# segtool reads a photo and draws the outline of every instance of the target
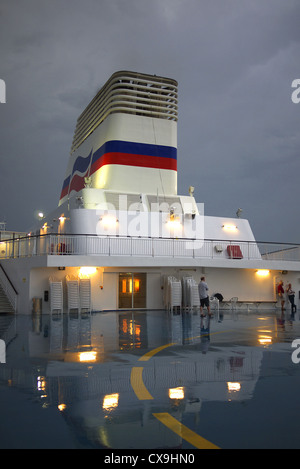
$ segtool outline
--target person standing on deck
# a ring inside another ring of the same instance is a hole
[[[292,287],[291,283],[289,283],[286,290],[288,297],[289,300],[291,304],[291,310],[292,314],[296,312],[295,297],[295,292],[292,288]]]
[[[281,302],[281,308],[282,312],[284,311],[284,307],[285,301],[284,294],[285,294],[283,286],[283,282],[281,279],[278,285],[277,290],[277,291],[279,298]]]
[[[202,317],[206,316],[203,312],[204,305],[207,308],[209,316],[211,316],[209,299],[208,292],[209,289],[207,284],[205,281],[205,277],[203,276],[198,286],[199,295],[200,301],[200,313]]]

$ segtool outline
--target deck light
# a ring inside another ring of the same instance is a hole
[[[181,227],[181,221],[179,215],[175,214],[173,208],[171,208],[170,211],[169,219],[167,220],[167,224],[169,227],[170,228],[175,229]]]
[[[231,231],[232,232],[237,231],[237,229],[238,229],[236,225],[227,224],[223,224],[225,225],[222,225],[222,228],[227,231]]]
[[[270,273],[270,271],[266,269],[260,269],[256,271],[256,274],[261,277],[265,277],[269,275]]]
[[[119,221],[115,216],[111,215],[105,215],[101,217],[100,220],[103,224],[105,228],[115,227]]]
[[[87,277],[96,273],[97,269],[96,267],[81,267],[79,270],[79,276],[80,278]]]
[[[175,229],[181,227],[181,223],[179,219],[170,219],[167,223],[170,229],[171,228]]]

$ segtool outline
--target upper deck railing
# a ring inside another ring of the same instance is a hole
[[[288,243],[271,243],[251,241],[203,240],[168,238],[159,238],[83,235],[48,234],[44,235],[17,237],[0,242],[0,259],[27,257],[46,255],[79,255],[112,256],[151,257],[155,258],[218,259],[273,260],[288,261],[300,261],[300,245]]]

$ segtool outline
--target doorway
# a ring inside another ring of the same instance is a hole
[[[127,309],[146,308],[146,273],[119,273],[119,309]]]

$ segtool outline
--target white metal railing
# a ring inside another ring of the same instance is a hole
[[[42,255],[83,255],[118,256],[149,257],[187,258],[236,259],[257,260],[261,259],[268,260],[277,260],[300,261],[300,245],[294,244],[269,243],[250,241],[199,240],[170,238],[114,237],[108,237],[93,235],[75,235],[50,234],[37,236],[28,236],[21,238],[6,240],[1,244],[0,259],[37,256]]]

